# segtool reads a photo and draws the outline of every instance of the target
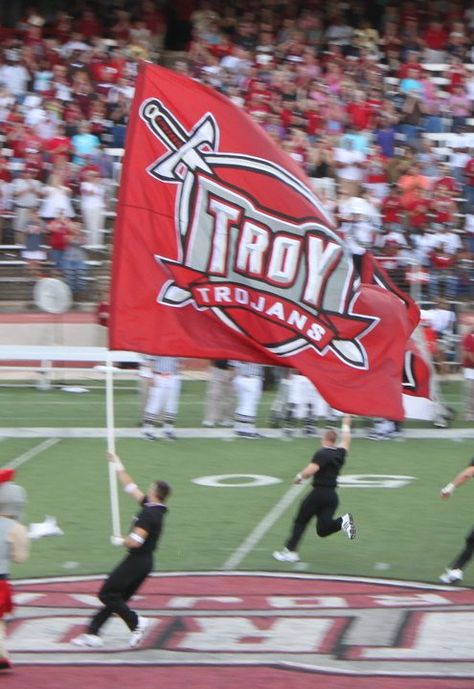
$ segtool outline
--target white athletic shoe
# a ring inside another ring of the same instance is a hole
[[[157,440],[158,438],[157,434],[156,433],[152,424],[144,423],[141,431],[144,438],[148,440]]]
[[[131,634],[129,641],[129,647],[134,648],[140,645],[144,637],[146,630],[150,624],[150,620],[147,618],[139,616],[137,626]]]
[[[443,574],[439,577],[440,581],[446,584],[451,584],[456,583],[462,581],[463,577],[463,571],[460,569],[451,569],[447,568]]]
[[[348,513],[342,516],[342,523],[341,528],[346,534],[349,539],[353,540],[356,535],[356,529],[353,520],[352,514]]]
[[[84,633],[80,635],[71,639],[71,643],[77,646],[93,648],[98,648],[103,647],[104,643],[102,638],[100,636],[93,634]]]
[[[205,420],[202,422],[202,426],[208,428],[213,428],[215,425],[215,423],[211,421],[207,420]]]
[[[276,560],[284,562],[296,562],[300,560],[299,554],[295,551],[290,551],[285,546],[281,551],[277,551],[273,552],[273,556]]]

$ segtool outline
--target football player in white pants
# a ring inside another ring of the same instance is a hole
[[[234,381],[234,387],[236,395],[235,425],[234,426],[237,437],[254,439],[263,437],[257,432],[255,424],[258,406],[262,395],[263,387],[263,366],[258,364],[234,361],[233,364],[235,370]]]
[[[291,371],[286,368],[274,368],[278,382],[277,387],[277,391],[270,408],[270,425],[274,428],[278,428],[282,427],[286,418]]]
[[[329,419],[332,413],[331,407],[327,403],[320,394],[312,382],[306,377],[294,371],[289,378],[287,408],[284,432],[286,436],[291,436],[294,432],[298,422],[304,421],[304,433],[307,435],[316,435],[316,421],[318,417]]]
[[[205,411],[205,416],[202,425],[205,427],[214,427],[216,424],[225,427],[231,427],[233,424],[232,419],[235,405],[234,398],[233,377],[234,373],[233,368],[228,360],[224,359],[212,360],[210,367],[207,387]]]
[[[174,430],[174,425],[178,409],[181,384],[179,373],[178,359],[171,357],[155,357],[152,364],[153,376],[153,381],[149,390],[144,412],[142,432],[147,439],[154,440],[159,438],[155,431],[154,426],[160,416],[162,420],[162,438],[170,440],[175,439]]]

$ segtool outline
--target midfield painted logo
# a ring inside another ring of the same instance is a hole
[[[368,681],[371,676],[400,677],[399,689],[425,689],[428,685],[426,678],[447,680],[444,688],[457,687],[456,678],[463,677],[468,682],[474,680],[474,661],[472,651],[473,614],[471,589],[392,580],[298,573],[218,572],[162,573],[148,580],[133,600],[133,607],[150,621],[140,649],[128,648],[129,630],[119,618],[113,617],[102,630],[104,645],[101,649],[80,648],[69,643],[72,638],[83,631],[91,615],[100,605],[96,595],[102,581],[99,577],[72,577],[16,583],[14,589],[17,608],[14,619],[9,622],[7,643],[15,666],[60,665],[68,679],[83,665],[118,666],[125,675],[127,666],[150,667],[152,673],[144,683],[156,682],[157,666],[175,666],[203,669],[211,663],[214,667],[249,668],[244,682],[251,686],[256,666],[284,669],[289,680],[276,686],[297,686],[299,672],[324,673],[324,687],[349,686],[340,680],[332,685],[331,675],[351,677],[351,686],[362,689],[378,686]],[[206,679],[205,686],[210,689],[225,686],[215,675]],[[134,687],[136,683],[123,681],[121,686]],[[170,683],[173,687],[189,685]]]
[[[361,339],[377,324],[378,319],[353,313],[359,282],[354,273],[353,263],[337,234],[312,218],[296,218],[275,210],[270,201],[278,196],[278,208],[284,207],[283,199],[303,198],[331,226],[331,221],[317,199],[301,181],[275,163],[247,155],[219,151],[219,128],[212,114],[208,113],[188,132],[159,99],[150,98],[141,103],[140,116],[150,130],[169,149],[146,170],[156,181],[177,185],[175,216],[178,257],[156,256],[156,260],[167,266],[172,278],[160,286],[157,302],[172,307],[182,307],[191,303],[197,310],[210,309],[228,328],[251,337],[273,353],[285,357],[311,348],[322,356],[330,350],[347,365],[361,369],[368,369],[368,356]],[[259,198],[252,197],[245,189],[259,189]],[[272,324],[270,343],[268,324]]]

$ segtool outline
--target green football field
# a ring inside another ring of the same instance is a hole
[[[341,511],[352,511],[358,528],[358,539],[350,541],[341,533],[326,539],[317,538],[311,525],[299,550],[302,561],[294,565],[275,562],[271,554],[286,538],[295,509],[307,487],[292,487],[292,476],[308,462],[319,440],[299,438],[286,443],[276,437],[255,441],[185,437],[173,442],[151,442],[136,438],[118,438],[117,450],[136,482],[146,488],[151,479],[164,478],[174,487],[167,524],[158,559],[158,569],[174,571],[243,569],[311,572],[390,577],[433,582],[463,544],[464,535],[472,526],[472,485],[461,487],[448,502],[438,499],[439,489],[465,466],[473,453],[473,441],[454,438],[393,441],[354,440],[339,490]],[[48,515],[55,516],[65,535],[34,540],[30,561],[13,569],[15,578],[107,572],[121,553],[109,544],[111,523],[105,439],[99,438],[58,438],[51,431],[51,437],[3,437],[0,443],[0,466],[17,465],[17,481],[28,490],[27,522],[40,522]],[[83,394],[71,394],[58,389],[47,392],[24,388],[0,388],[3,427],[12,429],[59,428],[99,428],[104,426],[104,394],[98,386]],[[203,382],[184,382],[178,427],[199,429],[202,418]],[[115,395],[115,419],[117,428],[136,428],[139,414],[138,395],[131,384],[119,386]],[[126,531],[136,505],[121,492],[120,503],[122,529]],[[267,393],[261,408],[260,426],[268,426],[268,410],[273,394]],[[459,389],[452,387],[447,392],[454,406],[459,398]],[[195,480],[217,476],[216,485],[202,485]],[[474,567],[466,571],[465,584],[474,584]],[[269,477],[260,486],[253,476]]]

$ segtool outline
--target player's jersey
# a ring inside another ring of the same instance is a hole
[[[234,361],[233,364],[237,375],[244,376],[263,377],[263,366],[259,364],[252,363],[246,362]]]
[[[336,487],[338,475],[344,463],[346,455],[346,450],[341,447],[321,448],[315,453],[311,462],[319,465],[319,471],[313,476],[313,486]]]
[[[153,372],[157,374],[165,374],[172,375],[178,373],[178,359],[173,357],[155,357],[153,363]]]
[[[156,547],[162,531],[164,517],[167,511],[167,506],[160,504],[151,504],[147,502],[146,496],[142,503],[142,509],[134,518],[132,525],[132,529],[137,527],[145,530],[148,534],[143,544],[136,548],[132,548],[127,551],[131,554],[134,555],[152,554]]]

